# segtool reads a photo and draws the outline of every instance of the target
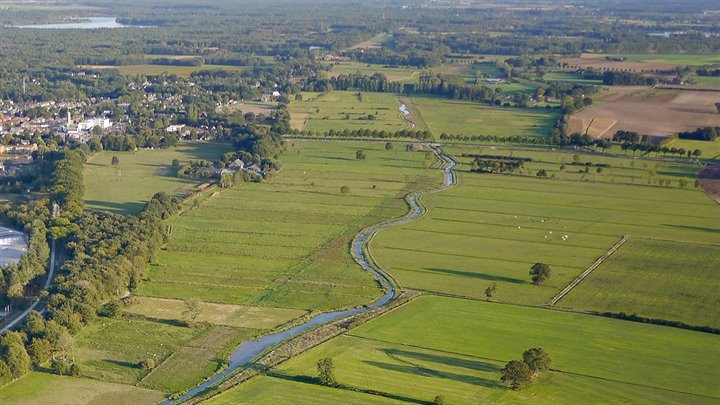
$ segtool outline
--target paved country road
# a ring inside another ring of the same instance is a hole
[[[289,329],[244,342],[232,352],[226,369],[212,378],[199,385],[177,398],[163,402],[162,405],[178,404],[190,399],[223,381],[237,370],[245,366],[268,349],[280,343],[296,336],[312,328],[346,317],[378,308],[390,303],[395,296],[396,292],[394,285],[372,260],[366,256],[367,243],[377,232],[388,227],[414,220],[426,211],[419,198],[426,193],[444,190],[456,184],[455,170],[457,162],[445,154],[439,146],[430,146],[443,164],[443,184],[429,191],[417,191],[408,195],[406,199],[410,207],[409,211],[405,216],[375,225],[360,232],[353,240],[351,246],[351,253],[358,264],[376,278],[386,292],[383,296],[369,305],[346,310],[322,313],[301,324]]]
[[[18,315],[16,315],[8,322],[2,324],[4,325],[0,329],[0,334],[1,334],[12,328],[27,317],[34,309],[42,314],[45,310],[45,304],[41,303],[41,299],[39,298],[32,303],[30,307]],[[55,241],[53,241],[51,245],[50,264],[47,278],[43,287],[43,290],[47,290],[53,278],[56,264],[55,261]]]

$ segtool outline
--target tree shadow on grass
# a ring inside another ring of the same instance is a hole
[[[130,362],[112,359],[101,359],[102,362],[111,364],[122,367],[135,368],[139,368],[138,364]]]
[[[431,272],[447,274],[451,275],[481,279],[491,281],[504,282],[518,284],[527,284],[528,282],[524,280],[509,277],[486,274],[486,273],[471,272],[456,270],[436,268],[424,268],[424,270]]]
[[[499,382],[480,377],[443,371],[420,366],[410,365],[405,365],[386,363],[374,361],[363,361],[368,365],[391,371],[398,372],[427,377],[446,379],[469,384],[491,388],[495,388],[500,387]]]
[[[418,360],[465,368],[476,371],[495,372],[499,372],[500,368],[497,365],[485,362],[458,357],[433,354],[411,351],[395,349],[385,349],[384,352],[391,357],[406,357]]]
[[[720,233],[720,229],[718,228],[704,227],[693,226],[679,225],[665,224],[661,224],[664,226],[680,229],[692,230],[699,231],[714,233]]]
[[[136,214],[142,211],[146,203],[138,202],[127,202],[119,203],[106,201],[94,200],[86,200],[85,203],[89,208],[96,210],[110,211],[110,212],[122,214]]]

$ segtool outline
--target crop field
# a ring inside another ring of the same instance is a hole
[[[693,79],[696,87],[720,87],[720,76],[694,76]]]
[[[635,131],[641,134],[668,136],[681,131],[692,131],[699,127],[720,126],[720,116],[717,112],[714,104],[720,96],[720,92],[683,90],[658,90],[639,87],[614,87],[595,98],[602,102],[597,105],[593,105],[573,115],[569,123],[569,132],[587,133],[595,137],[611,137],[619,130]]]
[[[720,305],[720,298],[717,293],[720,288],[720,264],[719,245],[695,244],[633,238],[560,301],[559,306],[602,312],[618,312],[634,313],[647,318],[678,320],[690,325],[720,327],[720,315],[717,310]]]
[[[337,131],[359,129],[384,130],[390,132],[406,129],[410,126],[401,117],[400,104],[396,95],[385,93],[371,93],[352,91],[334,91],[329,93],[303,93],[304,101],[294,101],[290,104],[291,122],[293,128],[311,131],[318,131],[323,133],[333,129]],[[371,114],[374,119],[368,119]]]
[[[498,285],[495,299],[505,302],[539,304],[546,302],[625,235],[702,243],[715,243],[720,222],[720,208],[702,192],[692,188],[692,176],[699,169],[690,165],[670,163],[660,167],[632,167],[634,160],[593,155],[578,155],[579,161],[609,161],[608,175],[579,173],[570,163],[574,161],[573,154],[506,149],[489,149],[479,153],[506,154],[544,160],[527,164],[527,176],[468,173],[469,159],[460,159],[459,186],[423,198],[430,212],[419,220],[384,230],[370,243],[376,261],[405,287],[435,292],[482,298],[486,287],[493,283]],[[552,269],[552,277],[542,286],[533,285],[527,272],[535,262],[548,263]],[[672,179],[672,187],[649,186],[641,173],[652,178]],[[534,172],[545,167],[550,177],[558,172],[560,179],[538,178]],[[688,176],[690,185],[680,189],[676,176]],[[479,152],[469,149],[450,149],[454,154]],[[566,170],[559,174],[560,160],[566,162]]]
[[[179,299],[193,298],[212,303],[285,308],[322,310],[353,306],[370,302],[381,293],[375,281],[357,267],[348,252],[348,242],[360,228],[406,213],[407,207],[402,198],[409,190],[439,182],[440,173],[424,167],[425,154],[408,152],[399,143],[394,150],[386,151],[384,143],[346,143],[291,141],[289,149],[283,156],[284,169],[270,182],[246,184],[220,193],[171,221],[172,232],[167,249],[159,253],[139,291],[139,295]],[[355,152],[364,149],[367,160],[355,160]],[[342,185],[350,188],[346,194],[339,191]]]
[[[177,195],[182,194],[182,190],[198,184],[196,180],[177,178],[171,165],[174,158],[184,163],[194,160],[216,160],[231,148],[228,144],[196,142],[182,142],[176,148],[152,150],[140,150],[133,152],[120,152],[108,151],[97,153],[90,157],[85,167],[84,177],[86,190],[85,199],[86,208],[111,211],[119,213],[139,213],[147,201],[156,193],[161,191]],[[121,163],[116,167],[111,164],[112,156],[117,156]]]
[[[634,403],[715,403],[720,397],[720,388],[714,383],[718,368],[714,361],[720,354],[720,338],[715,335],[580,314],[451,298],[426,296],[418,299],[282,364],[257,385],[287,384],[288,379],[300,382],[315,382],[317,360],[330,356],[336,368],[335,376],[339,383],[360,390],[371,390],[407,402],[430,401],[437,395],[443,395],[446,402],[456,404],[491,403],[613,403],[630,401]],[[501,385],[499,369],[509,360],[519,358],[524,350],[538,346],[544,348],[553,358],[552,370],[523,391],[513,391]],[[240,386],[234,391],[235,398],[253,394],[253,386]],[[284,381],[270,383],[269,378]]]
[[[556,117],[554,113],[541,109],[504,108],[491,106],[480,103],[473,102],[424,97],[412,97],[413,104],[436,137],[442,133],[466,135],[492,135],[502,137],[517,136],[546,136],[552,128]]]
[[[55,404],[60,405],[91,404],[105,404],[110,403],[122,405],[156,404],[164,399],[164,394],[157,391],[127,385],[104,382],[91,379],[59,376],[42,372],[31,372],[20,379],[0,390],[0,403],[7,404]]]

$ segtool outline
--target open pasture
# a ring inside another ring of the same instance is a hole
[[[402,401],[364,393],[336,389],[305,382],[300,382],[289,379],[276,378],[268,376],[257,377],[208,400],[202,403],[211,405],[262,404],[287,405],[306,404],[329,405],[335,405],[339,403],[350,405],[381,405],[402,404]]]
[[[336,77],[340,75],[351,75],[359,72],[364,75],[372,76],[373,74],[380,73],[386,76],[389,81],[398,81],[404,83],[408,83],[415,82],[419,76],[420,70],[416,68],[408,67],[398,67],[386,66],[378,64],[370,64],[353,61],[342,61],[340,62],[331,62],[332,70],[327,74],[331,77]]]
[[[693,131],[699,127],[720,126],[720,117],[714,105],[720,98],[720,92],[684,90],[659,90],[640,87],[613,87],[594,98],[602,102],[582,110],[571,117],[568,132],[587,133],[592,136],[610,138],[619,130],[633,131],[642,134],[661,136],[668,136],[681,131]]]
[[[634,403],[715,403],[720,397],[720,390],[714,382],[718,367],[714,360],[720,354],[717,335],[579,314],[442,297],[420,297],[414,301],[284,363],[268,374],[272,378],[314,382],[317,374],[315,365],[320,358],[333,358],[337,382],[357,389],[377,391],[405,401],[431,401],[437,395],[443,395],[447,403],[460,404],[483,403],[609,403],[630,401]],[[553,358],[552,369],[523,391],[513,391],[501,385],[499,370],[507,361],[518,358],[529,347],[543,347]],[[235,390],[242,393],[246,388],[242,384]]]
[[[396,95],[385,93],[372,93],[352,91],[334,91],[329,93],[302,93],[304,98],[302,101],[294,101],[290,103],[291,123],[293,128],[324,133],[331,130],[341,131],[345,129],[361,129],[382,130],[393,132],[409,128],[408,123],[401,119],[400,104]],[[375,118],[369,119],[369,115]]]
[[[702,152],[701,159],[716,159],[720,157],[720,139],[716,139],[715,141],[705,141],[682,139],[675,139],[663,145],[669,147],[682,148],[686,150],[691,150],[700,149]]]
[[[602,80],[596,80],[584,79],[580,74],[569,72],[551,72],[549,73],[545,73],[542,78],[549,82],[565,82],[581,84],[586,85],[602,85]]]
[[[648,54],[626,54],[616,55],[583,53],[580,58],[564,58],[560,61],[568,64],[573,67],[615,70],[640,72],[663,71],[673,70],[679,66],[696,65],[707,65],[720,63],[720,58],[716,55]],[[617,58],[623,58],[626,60],[610,60],[606,57]]]
[[[720,288],[720,245],[697,244],[633,238],[592,273],[559,302],[559,306],[602,312],[616,312],[635,313],[643,317],[681,321],[690,325],[720,327],[720,315],[717,310],[720,305],[720,298],[717,293]]]
[[[100,70],[118,70],[120,74],[127,76],[146,75],[174,74],[181,77],[189,77],[192,73],[205,70],[224,70],[226,71],[241,72],[252,68],[245,66],[212,65],[192,66],[175,66],[167,65],[142,64],[138,65],[124,65],[120,66],[108,65],[83,65],[78,68]]]
[[[198,321],[217,325],[261,329],[272,329],[289,322],[304,315],[305,311],[291,309],[260,307],[250,307],[226,304],[219,304],[207,302],[200,302]],[[167,321],[179,321],[183,319],[183,313],[186,309],[185,301],[150,297],[138,297],[133,299],[133,304],[124,309],[126,313],[137,315],[151,319]]]
[[[132,152],[124,152],[106,151],[94,154],[85,165],[84,178],[86,191],[85,202],[88,209],[105,210],[127,214],[135,214],[140,212],[145,204],[155,193],[163,191],[173,195],[181,195],[183,190],[198,184],[197,180],[177,178],[175,171],[171,165],[173,159],[178,159],[182,164],[194,160],[216,160],[232,148],[229,144],[198,142],[182,142],[176,148],[152,150],[140,150]],[[116,167],[111,164],[112,156],[117,156],[121,163]]]
[[[28,404],[38,405],[43,404],[74,405],[78,404],[99,405],[111,403],[121,405],[127,405],[156,404],[164,399],[165,395],[158,391],[136,387],[131,385],[117,384],[83,378],[60,376],[42,372],[30,372],[20,379],[0,390],[0,403],[7,404]]]
[[[381,293],[372,277],[357,267],[348,252],[348,242],[363,227],[404,214],[407,209],[403,197],[408,191],[439,182],[439,172],[423,167],[424,153],[406,152],[400,143],[391,151],[386,150],[383,143],[356,143],[312,142],[293,140],[283,158],[284,168],[272,182],[248,183],[222,192],[171,221],[172,232],[167,249],[159,253],[139,291],[139,295],[178,299],[194,298],[211,303],[317,310],[349,307],[370,302]],[[368,157],[364,160],[357,160],[354,153],[362,148]],[[346,194],[339,191],[342,185],[350,188]]]
[[[465,135],[492,135],[500,137],[521,136],[547,136],[556,118],[554,113],[541,109],[506,108],[487,105],[482,103],[426,97],[412,97],[413,104],[420,114],[433,134],[438,138],[441,133]]]
[[[697,169],[689,165],[673,164],[669,167],[635,168],[628,167],[632,160],[619,158],[610,160],[616,183],[609,177],[593,173],[587,178],[568,163],[573,161],[572,155],[537,151],[490,149],[480,153],[500,154],[556,160],[551,164],[546,161],[530,163],[527,176],[468,173],[469,159],[460,159],[459,186],[423,198],[430,211],[421,219],[382,231],[372,240],[371,247],[376,261],[405,287],[483,299],[485,287],[497,282],[496,300],[526,304],[540,304],[546,302],[625,235],[704,243],[716,243],[720,221],[719,208],[705,194],[695,189],[678,187],[677,176],[691,176]],[[673,179],[673,187],[648,186],[640,177],[637,184],[630,183],[635,169],[639,173],[655,170],[657,176]],[[552,277],[542,286],[533,285],[527,272],[535,262],[548,263],[552,269]],[[559,159],[567,159],[567,180],[537,178],[534,173],[540,168],[559,170]],[[606,159],[596,155],[580,155],[581,162]],[[473,149],[452,149],[456,154]],[[617,184],[624,178],[630,184]],[[613,168],[622,163],[624,167]]]

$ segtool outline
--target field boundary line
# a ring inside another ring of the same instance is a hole
[[[178,352],[176,351],[170,355],[165,358],[162,362],[157,365],[147,374],[136,383],[135,386],[140,386],[144,381],[147,378],[151,375],[171,358],[175,356]]]
[[[620,241],[619,241],[582,273],[551,300],[548,304],[549,306],[553,306],[563,298],[574,288],[603,263],[607,259],[626,243],[630,240],[630,235],[623,235]]]

